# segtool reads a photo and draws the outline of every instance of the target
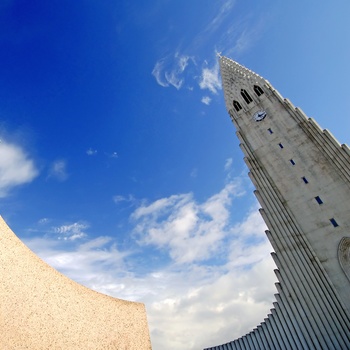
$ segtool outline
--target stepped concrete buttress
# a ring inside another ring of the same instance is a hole
[[[0,349],[33,349],[37,350],[46,349],[95,349],[142,350],[151,349],[151,345],[145,308],[144,304],[122,300],[107,296],[91,290],[67,278],[45,263],[23,244],[0,217]]]

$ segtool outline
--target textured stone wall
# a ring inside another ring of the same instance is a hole
[[[37,350],[44,349],[118,349],[139,350],[151,348],[145,308],[143,304],[116,299],[93,291],[67,278],[49,266],[26,247],[15,235],[0,216],[0,349],[33,349]]]

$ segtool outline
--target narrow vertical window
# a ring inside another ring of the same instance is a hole
[[[270,134],[273,134],[273,132],[271,128],[269,128],[267,129]]]
[[[233,105],[236,111],[238,111],[242,109],[242,107],[238,101],[234,100],[233,103]]]
[[[257,96],[262,96],[260,95],[264,94],[264,92],[260,86],[256,85],[254,85],[254,90]]]
[[[330,221],[334,227],[338,227],[339,226],[335,219],[333,218],[331,218]]]
[[[295,161],[292,159],[290,159],[290,163],[293,165],[295,165]]]
[[[282,150],[284,147],[282,143],[279,143],[279,146]]]
[[[247,104],[251,103],[253,101],[251,97],[246,90],[242,89],[241,90],[241,94],[243,98]]]
[[[308,181],[306,177],[302,177],[302,179],[306,185],[308,182]]]
[[[315,198],[316,202],[320,205],[324,203],[323,202],[319,196],[316,196]]]

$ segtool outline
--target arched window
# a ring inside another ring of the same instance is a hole
[[[233,103],[233,105],[236,111],[238,111],[242,109],[242,107],[238,101],[234,100]]]
[[[252,99],[246,90],[242,89],[241,90],[241,94],[243,98],[247,104],[251,103],[253,101]]]
[[[254,90],[257,96],[262,96],[260,95],[264,94],[264,92],[260,86],[256,85],[254,85]]]

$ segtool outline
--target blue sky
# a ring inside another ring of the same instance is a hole
[[[279,3],[270,0],[112,1],[31,1],[7,0],[0,3],[0,95],[0,208],[2,216],[25,243],[48,263],[74,280],[96,290],[116,297],[145,302],[147,309],[153,349],[198,349],[226,342],[245,333],[261,322],[272,306],[275,278],[263,224],[232,125],[225,109],[217,58],[218,52],[236,60],[264,77],[284,96],[334,134],[341,143],[350,143],[349,99],[350,55],[348,15],[350,8],[348,1],[286,1]]]

